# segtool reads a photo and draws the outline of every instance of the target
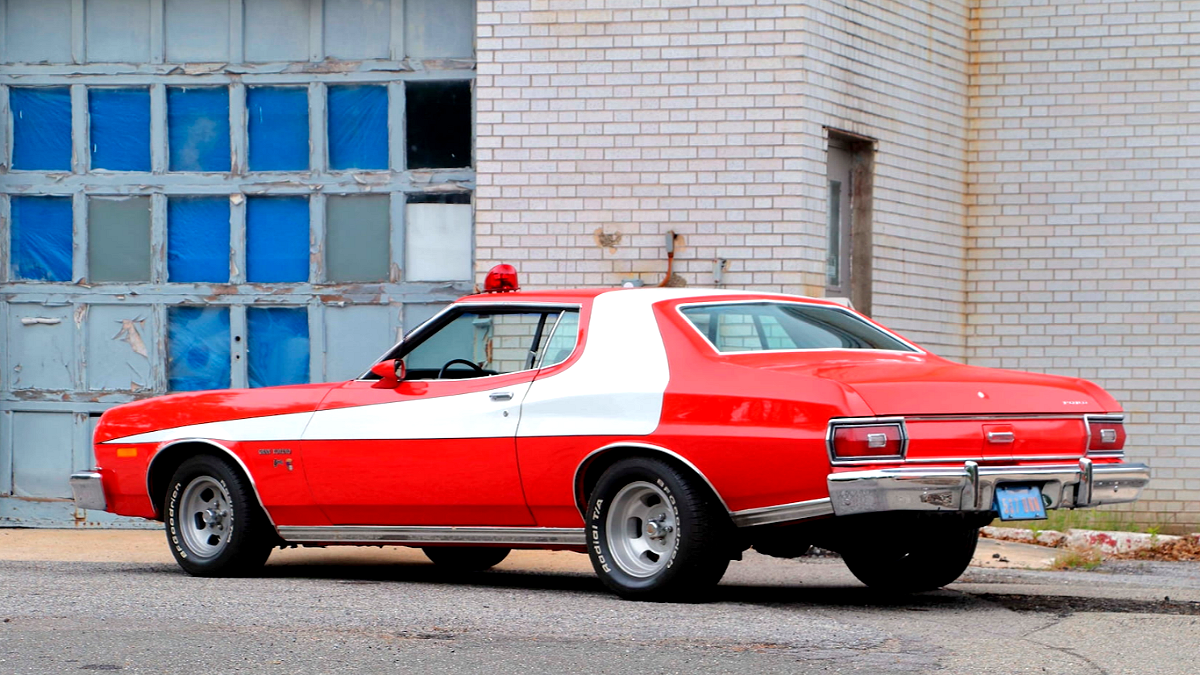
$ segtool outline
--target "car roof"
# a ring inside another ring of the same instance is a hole
[[[845,306],[827,299],[760,291],[705,288],[678,288],[644,287],[634,288],[590,287],[585,288],[518,291],[495,293],[479,293],[461,298],[458,302],[526,302],[583,303],[605,294],[620,294],[643,299],[649,304],[667,300],[683,299],[701,301],[740,298],[807,302],[812,304]]]

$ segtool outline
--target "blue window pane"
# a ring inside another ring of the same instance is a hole
[[[28,170],[70,171],[71,167],[71,105],[69,89],[65,87],[49,88],[10,88],[10,106],[13,119],[13,152],[12,165],[13,169]]]
[[[72,200],[68,197],[31,197],[13,196],[10,203],[11,227],[11,268],[15,279],[54,281],[70,281],[72,277]]]
[[[307,90],[300,88],[253,87],[248,90],[247,101],[249,144],[249,168],[253,171],[307,170],[309,166],[309,131]]]
[[[204,307],[170,307],[168,311],[168,386],[171,391],[196,391],[229,388],[231,382],[230,369],[230,321],[228,308]]]
[[[247,308],[248,345],[248,365],[249,383],[251,387],[259,387],[307,383],[309,379],[309,336],[307,310],[303,308]]]
[[[228,197],[169,197],[167,210],[168,242],[168,281],[173,282],[191,282],[228,283],[230,275],[230,207]]]
[[[125,171],[150,171],[150,97],[148,89],[140,88],[123,89],[92,89],[88,91],[90,123],[91,168]]]
[[[310,240],[309,231],[309,206],[307,197],[252,197],[247,200],[246,228],[247,252],[247,280],[254,283],[263,282],[303,282],[309,279]]]
[[[386,87],[378,85],[359,86],[330,86],[328,92],[328,117],[329,163],[331,169],[388,169],[388,97]]]
[[[197,171],[216,172],[229,171],[231,165],[230,152],[229,97],[227,87],[205,87],[197,88],[167,87],[169,166],[170,171]]]

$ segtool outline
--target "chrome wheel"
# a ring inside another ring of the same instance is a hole
[[[643,578],[651,577],[666,567],[670,560],[678,535],[678,527],[674,509],[667,495],[660,487],[646,481],[637,481],[624,486],[614,497],[609,508],[606,524],[607,543],[614,561],[621,570],[634,577]]]
[[[229,493],[219,481],[209,476],[199,476],[189,483],[180,500],[179,527],[186,546],[198,558],[212,558],[218,556],[228,545],[233,523],[233,511]]]

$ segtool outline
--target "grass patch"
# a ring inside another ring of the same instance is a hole
[[[1064,532],[1069,529],[1079,529],[1130,532],[1143,532],[1153,534],[1163,533],[1164,527],[1162,523],[1147,525],[1134,519],[1133,512],[1086,509],[1075,510],[1058,509],[1047,511],[1047,520],[1007,521],[994,520],[992,525],[999,527],[1014,527],[1032,530],[1035,534],[1050,530]]]
[[[1098,549],[1066,549],[1054,558],[1052,565],[1055,570],[1080,570],[1091,571],[1102,565],[1103,559]]]

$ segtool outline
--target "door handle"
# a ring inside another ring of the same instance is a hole
[[[507,401],[512,400],[513,396],[512,392],[492,392],[489,397],[493,401]]]

